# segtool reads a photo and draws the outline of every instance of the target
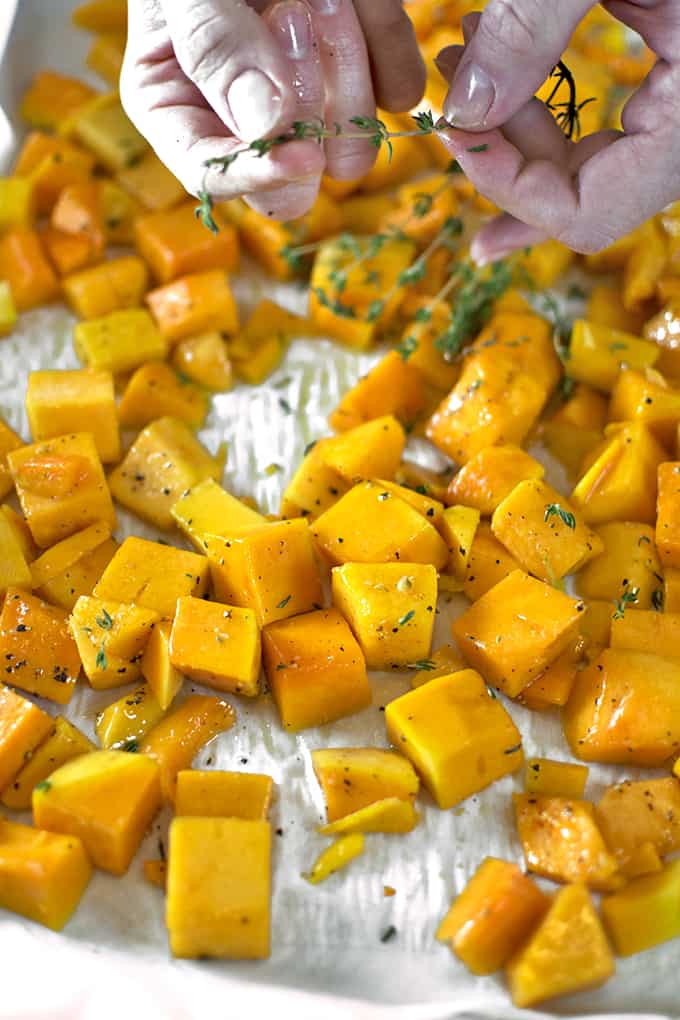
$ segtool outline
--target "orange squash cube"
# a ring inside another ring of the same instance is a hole
[[[329,437],[320,447],[319,454],[322,463],[333,471],[341,479],[352,484],[367,478],[392,478],[396,472],[406,441],[405,431],[392,415],[385,415],[359,425],[336,436]]]
[[[672,613],[649,610],[642,610],[637,612],[625,612],[623,616],[614,612],[612,616],[610,644],[612,649],[629,650],[654,654],[671,659],[677,656],[680,638],[680,613]]]
[[[249,609],[237,608],[187,596],[179,599],[170,637],[170,662],[178,671],[215,689],[255,697],[259,692],[261,648],[259,631],[254,613]]]
[[[146,267],[142,260],[132,255],[120,258],[108,260],[97,266],[70,274],[63,280],[62,285],[66,299],[73,311],[80,317],[87,320],[98,319],[117,311],[135,308],[140,305],[148,284],[148,275]]]
[[[64,139],[40,132],[31,132],[27,138],[19,153],[13,171],[15,175],[29,178],[32,182],[37,211],[43,214],[50,213],[61,192],[70,185],[88,180],[92,174],[95,162],[94,156]]]
[[[80,672],[80,657],[75,643],[68,630],[66,612],[22,591],[11,588],[7,590],[0,618],[0,654],[6,678],[12,685],[39,697],[46,698],[60,704],[69,704]]]
[[[133,165],[128,165],[116,173],[116,181],[133,199],[145,209],[151,211],[165,210],[171,208],[187,196],[182,185],[166,167],[154,152],[149,150]]]
[[[206,771],[192,769],[178,772],[175,802],[175,813],[179,816],[228,817],[241,818],[247,820],[267,820],[272,796],[273,781],[269,775],[214,770]]]
[[[97,582],[118,548],[117,543],[111,538],[104,538],[102,542],[81,555],[77,555],[74,560],[60,572],[46,580],[36,589],[38,594],[49,602],[71,612],[79,597],[91,595]]]
[[[659,595],[654,593],[661,591],[663,584],[662,568],[655,544],[655,534],[653,526],[627,521],[614,521],[594,528],[604,547],[603,552],[584,566],[579,572],[576,581],[576,590],[588,600],[606,600],[611,604],[615,599],[619,599],[625,590],[636,590],[637,600],[629,604],[628,608],[635,611],[648,609],[659,605]]]
[[[338,432],[351,429],[367,421],[391,414],[405,424],[413,423],[426,406],[427,396],[420,374],[412,366],[409,359],[405,359],[396,351],[391,351],[350,389],[344,393],[339,403],[329,416],[329,425]]]
[[[64,233],[86,238],[90,247],[88,262],[95,262],[103,257],[106,241],[106,235],[103,214],[100,204],[98,189],[94,181],[83,181],[66,187],[60,194],[51,213],[50,223],[53,228]]]
[[[51,226],[47,225],[42,232],[41,239],[47,255],[61,277],[75,273],[91,263],[91,248],[88,238],[66,233]]]
[[[655,372],[649,370],[645,373],[630,369],[621,371],[613,388],[609,410],[609,420],[617,422],[637,420],[646,423],[653,434],[666,446],[672,449],[680,420],[680,391],[669,387],[665,380]]]
[[[75,8],[72,14],[72,19],[74,26],[87,31],[100,33],[105,32],[117,32],[124,33],[127,29],[127,10],[125,0],[87,0]]]
[[[16,228],[4,236],[0,241],[0,278],[8,282],[15,305],[19,311],[25,311],[53,301],[59,296],[59,283],[47,259],[38,234],[28,228]]]
[[[183,380],[164,362],[150,362],[139,367],[131,377],[124,391],[118,410],[119,421],[124,428],[142,428],[157,418],[168,416],[181,420],[194,429],[201,428],[208,411],[208,398],[202,390]]]
[[[333,748],[313,750],[311,754],[312,765],[324,797],[328,822],[330,823],[356,813],[369,805],[388,799],[395,799],[413,802],[419,790],[420,782],[416,772],[409,760],[400,754],[379,748],[368,747],[364,748]]]
[[[23,446],[23,441],[13,429],[0,417],[0,499],[4,499],[13,488],[13,483],[10,471],[7,465],[7,455],[11,452]]]
[[[27,811],[31,808],[33,789],[63,764],[82,754],[96,750],[95,745],[69,721],[59,715],[54,719],[51,732],[37,747],[10,784],[4,791],[1,798],[4,805],[12,810]]]
[[[596,816],[599,827],[610,849],[618,861],[621,871],[626,875],[632,877],[639,873],[639,852],[651,844],[658,856],[665,856],[680,849],[680,782],[673,777],[655,779],[633,782],[629,780],[607,787],[596,807]]]
[[[160,618],[156,612],[139,606],[103,600],[93,596],[81,596],[74,607],[69,622],[72,635],[78,648],[84,671],[91,686],[97,691],[121,686],[135,681],[140,675],[140,663],[153,626]]]
[[[26,759],[49,734],[53,726],[53,719],[35,704],[7,687],[0,685],[0,795],[15,778],[25,763]]]
[[[51,70],[42,70],[34,75],[29,87],[23,95],[19,111],[22,118],[33,128],[51,131],[57,129],[60,123],[95,96],[95,90],[84,82],[69,76],[63,75]]]
[[[680,936],[680,913],[677,906],[680,898],[680,861],[674,860],[658,873],[643,875],[628,883],[625,888],[602,899],[602,912],[605,926],[619,955],[627,956],[644,951],[663,942]]]
[[[460,504],[478,509],[483,516],[491,516],[499,505],[520,482],[531,479],[540,481],[544,474],[544,467],[520,447],[511,445],[487,446],[464,465],[453,477],[448,488],[446,502],[450,504]]]
[[[164,285],[179,277],[194,273],[201,273],[211,270],[225,270],[233,273],[238,267],[239,256],[238,237],[235,228],[221,217],[218,209],[214,215],[220,231],[215,235],[205,228],[195,215],[195,201],[191,200],[170,210],[153,213],[137,219],[135,226],[135,240],[138,251],[148,264],[156,280]]]
[[[541,710],[566,704],[575,680],[577,668],[583,653],[583,639],[579,635],[547,668],[534,679],[530,681],[517,697],[521,703],[534,710]]]
[[[578,319],[573,324],[570,347],[569,368],[570,377],[605,392],[610,392],[615,384],[622,366],[643,370],[654,365],[658,359],[660,350],[656,345],[626,332]]]
[[[201,553],[207,552],[210,538],[223,538],[266,524],[266,519],[240,499],[226,491],[210,477],[185,491],[171,510],[172,516],[179,529]]]
[[[471,547],[463,584],[463,592],[469,600],[474,602],[501,581],[519,568],[519,564],[515,559],[495,537],[488,522],[481,522],[476,531]]]
[[[179,341],[172,350],[172,363],[177,371],[192,381],[212,391],[222,392],[231,388],[233,381],[233,372],[227,343],[218,332],[214,331]]]
[[[669,462],[658,465],[658,492],[656,530],[656,544],[662,564],[675,568],[680,567],[680,462]]]
[[[238,332],[238,312],[226,272],[222,270],[210,270],[204,272],[187,275],[148,293],[146,300],[162,334],[170,343],[204,332],[215,331],[231,334]]]

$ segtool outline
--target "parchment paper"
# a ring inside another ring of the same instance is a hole
[[[556,1015],[679,1016],[678,942],[618,963],[618,975],[602,990],[560,1001],[553,1013],[514,1011],[501,980],[473,978],[433,936],[441,916],[486,853],[521,861],[521,851],[513,827],[510,794],[521,786],[521,776],[507,777],[452,811],[438,811],[425,793],[419,797],[424,819],[414,832],[405,836],[368,836],[366,854],[319,887],[310,887],[301,877],[327,842],[314,831],[323,817],[322,801],[310,765],[310,750],[326,746],[386,745],[382,705],[409,688],[406,675],[372,674],[373,706],[353,718],[294,737],[283,732],[270,702],[231,699],[239,713],[236,728],[206,746],[195,765],[268,772],[279,790],[271,822],[282,834],[274,837],[272,958],[259,964],[172,962],[167,951],[163,894],[143,881],[141,861],[158,855],[158,838],[165,840],[169,815],[159,818],[123,881],[98,872],[64,933],[60,936],[0,910],[0,1018],[16,1020],[102,1020],[138,1017],[170,1019],[284,1017],[314,1020],[438,1020],[465,1015],[500,1018]],[[344,390],[381,354],[357,355],[328,341],[295,341],[279,371],[261,388],[241,386],[216,398],[201,437],[213,451],[226,439],[230,458],[223,483],[234,492],[253,494],[265,510],[275,510],[282,490],[308,441],[327,433],[326,417]],[[34,69],[46,66],[81,75],[87,40],[68,27],[69,0],[22,0],[0,76],[0,102],[10,114]],[[39,367],[78,367],[71,343],[72,316],[57,306],[23,316],[16,334],[0,343],[0,410],[14,428],[29,437],[23,402],[28,372]],[[523,735],[525,753],[569,757],[556,715],[531,713],[514,704],[509,707]],[[264,293],[295,311],[305,310],[305,291],[297,286],[276,286],[248,266],[235,286],[244,312]],[[82,683],[65,714],[91,735],[95,712],[123,692],[96,693]],[[434,647],[450,639],[449,623],[466,603],[457,597],[439,604]],[[642,771],[593,767],[587,795],[596,797],[606,783]],[[122,513],[120,536],[133,532],[153,537],[152,530]],[[13,3],[0,0],[0,48]],[[549,478],[559,486],[565,483],[555,465],[549,465]],[[391,924],[398,934],[385,945],[379,935]],[[412,456],[426,455],[427,444],[412,443]],[[288,416],[280,407],[281,396],[296,411]],[[268,476],[264,469],[275,462],[284,470]],[[394,886],[397,895],[385,899],[383,884]]]

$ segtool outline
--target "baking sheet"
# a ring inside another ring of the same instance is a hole
[[[515,1011],[500,980],[473,978],[433,937],[441,916],[486,853],[522,860],[512,821],[510,793],[520,788],[521,776],[507,777],[452,811],[441,812],[422,794],[423,821],[407,836],[368,836],[366,854],[319,887],[311,887],[301,878],[327,840],[315,834],[324,809],[310,766],[310,750],[325,746],[386,745],[382,705],[409,688],[405,676],[372,673],[373,706],[353,718],[295,736],[283,733],[269,701],[237,701],[238,725],[201,751],[195,765],[269,772],[279,787],[271,824],[283,833],[274,839],[272,959],[256,963],[192,963],[169,960],[162,893],[142,880],[142,860],[158,856],[158,839],[165,839],[169,815],[159,818],[123,881],[97,873],[72,921],[60,936],[0,910],[0,1017],[4,1020],[103,1020],[143,1016],[171,1020],[203,1018],[259,1018],[272,1014],[304,1020],[438,1020],[461,1016],[514,1017],[565,1015],[678,1017],[677,941],[618,964],[617,977],[603,989],[561,1001],[552,1013]],[[223,483],[234,492],[253,494],[265,510],[275,510],[282,490],[308,441],[327,433],[326,416],[343,392],[380,354],[359,355],[319,340],[294,342],[281,368],[260,388],[241,386],[216,398],[201,437],[213,451],[226,439],[230,456]],[[0,74],[0,102],[11,111],[34,70],[44,66],[81,75],[87,39],[68,28],[69,0],[23,0]],[[23,315],[17,333],[0,343],[0,410],[14,428],[29,436],[22,400],[29,371],[41,367],[78,367],[71,345],[72,316],[57,306]],[[526,753],[568,758],[556,715],[531,713],[513,704],[510,709],[522,733]],[[264,293],[295,311],[304,310],[306,297],[301,287],[274,285],[251,268],[235,283],[239,302],[245,311]],[[91,735],[95,713],[119,692],[94,693],[82,684],[65,714]],[[466,604],[457,596],[439,607],[434,646],[449,640],[449,622]],[[625,775],[621,768],[592,768],[587,795],[596,798],[605,784]],[[121,536],[131,531],[153,537],[153,530],[121,513]],[[13,3],[0,0],[0,46]],[[379,936],[391,924],[397,928],[397,937],[382,945]],[[412,455],[423,456],[427,444],[413,443]],[[275,462],[284,470],[269,476],[264,469]],[[285,415],[279,401],[283,396],[295,413]],[[550,479],[560,486],[559,471],[550,464]],[[396,888],[396,896],[384,898],[384,883]]]

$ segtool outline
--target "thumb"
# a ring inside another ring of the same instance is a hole
[[[526,104],[547,77],[567,46],[574,29],[588,10],[596,4],[592,0],[490,0],[468,41],[453,78],[443,109],[444,116],[453,126],[469,130],[481,129],[486,130],[500,126]]]

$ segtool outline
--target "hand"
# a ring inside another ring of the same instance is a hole
[[[532,97],[561,56],[576,25],[593,5],[592,0],[490,0],[482,15],[473,14],[464,19],[465,47],[449,47],[439,55],[438,66],[452,82],[443,113],[456,128],[446,133],[443,140],[477,188],[507,213],[484,226],[473,243],[471,253],[480,263],[497,259],[516,249],[553,236],[580,253],[598,251],[643,222],[680,195],[680,4],[675,0],[616,0],[603,4],[609,12],[639,33],[659,59],[652,71],[623,108],[623,132],[600,131],[574,143],[567,140],[544,105]],[[483,145],[489,147],[475,153],[469,149]]]
[[[225,173],[204,167],[205,160],[225,155],[251,141],[285,132],[295,120],[319,120],[348,126],[350,116],[374,116],[376,100],[388,110],[408,109],[420,99],[424,86],[424,72],[412,27],[398,0],[283,0],[266,9],[260,0],[129,0],[128,44],[121,80],[121,97],[127,113],[164,162],[192,195],[206,189],[217,201],[245,195],[253,207],[277,219],[292,219],[307,211],[315,199],[323,171],[337,178],[355,178],[369,171],[377,151],[364,139],[329,139],[322,148],[313,140],[298,140],[276,148],[261,158],[255,153],[243,155]]]

